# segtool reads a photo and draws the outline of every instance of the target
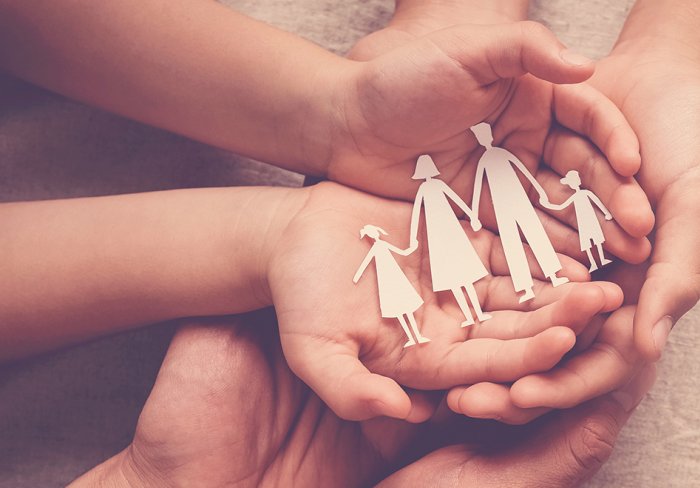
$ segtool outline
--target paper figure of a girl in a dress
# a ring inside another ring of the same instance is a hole
[[[381,239],[381,234],[388,235],[383,229],[372,225],[365,225],[360,232],[361,239],[367,236],[374,240],[372,247],[360,266],[353,278],[353,282],[357,283],[371,261],[375,260],[381,315],[385,318],[397,318],[408,339],[403,347],[408,347],[420,343],[431,342],[428,338],[421,335],[417,325],[414,313],[424,302],[397,263],[392,253],[404,256],[411,254],[415,250],[415,246],[402,250]],[[411,336],[410,329],[414,333],[416,340]]]
[[[413,208],[410,232],[412,248],[418,245],[417,236],[421,211],[424,207],[429,259],[433,290],[436,292],[448,290],[452,292],[466,320],[461,323],[462,327],[475,324],[465,294],[466,293],[480,323],[492,317],[482,311],[474,285],[479,280],[489,274],[475,250],[450,204],[450,199],[469,217],[473,230],[478,231],[482,225],[463,200],[443,181],[435,177],[440,173],[430,156],[424,154],[418,158],[413,179],[425,180],[419,187]]]
[[[590,250],[594,244],[597,248],[601,263],[601,267],[613,262],[605,258],[602,245],[606,241],[596,214],[594,205],[598,207],[606,220],[611,220],[612,216],[609,211],[597,196],[589,190],[582,189],[579,173],[575,170],[571,170],[559,181],[574,190],[574,194],[561,204],[545,204],[544,207],[554,210],[561,210],[573,204],[576,216],[581,248],[586,254],[590,263],[589,272],[597,271],[598,267]]]

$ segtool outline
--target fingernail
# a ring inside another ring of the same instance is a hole
[[[630,412],[636,408],[643,399],[654,383],[656,378],[655,367],[653,366],[647,366],[641,371],[624,387],[616,391],[611,394],[612,398],[622,406],[626,412]]]
[[[665,316],[657,322],[654,326],[652,330],[652,336],[654,344],[656,350],[660,355],[663,350],[668,338],[668,336],[673,326],[673,322],[671,316]]]
[[[593,62],[591,59],[578,53],[568,49],[560,53],[561,58],[567,63],[576,66],[581,66],[589,64]]]

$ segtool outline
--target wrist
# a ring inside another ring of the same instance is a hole
[[[97,486],[105,488],[143,488],[156,486],[146,474],[136,470],[132,461],[129,455],[129,448],[128,448],[93,468],[89,471],[85,473],[68,485],[69,488],[93,487]]]
[[[339,148],[347,142],[347,135],[345,130],[344,109],[348,94],[352,92],[352,84],[355,79],[356,68],[361,64],[356,61],[339,57],[322,64],[309,79],[307,84],[302,108],[297,114],[293,126],[292,137],[289,141],[289,149],[298,151],[299,166],[305,168],[304,174],[316,176],[328,176],[329,168]],[[288,130],[283,127],[281,131]]]
[[[700,31],[696,28],[700,21],[700,5],[694,0],[638,0],[633,9],[630,13],[616,44],[611,54],[623,55],[630,54],[647,58],[656,56],[666,60],[676,58],[682,58],[700,60]]]

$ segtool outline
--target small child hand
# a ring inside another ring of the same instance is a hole
[[[405,203],[385,200],[329,183],[324,183],[308,189],[309,197],[303,210],[294,216],[269,267],[268,281],[278,316],[282,347],[290,367],[342,418],[357,420],[382,415],[412,420],[412,402],[402,386],[421,389],[440,389],[485,381],[510,382],[532,373],[546,371],[558,363],[575,342],[575,334],[597,314],[618,307],[622,299],[619,287],[606,283],[571,283],[554,289],[540,282],[536,286],[539,295],[529,304],[519,304],[507,271],[507,266],[496,237],[483,231],[471,237],[481,258],[495,276],[485,278],[475,285],[485,308],[494,317],[483,325],[460,328],[460,311],[453,302],[433,293],[427,274],[421,271],[427,264],[427,253],[421,252],[396,259],[426,303],[415,313],[422,331],[432,342],[404,349],[405,336],[396,322],[381,319],[373,267],[369,268],[357,287],[349,279],[370,248],[352,230],[361,228],[368,222],[382,224],[388,235],[383,237],[389,242],[405,239],[405,222],[410,221],[411,207]],[[587,279],[585,268],[571,259],[561,257],[565,273],[575,280]]]

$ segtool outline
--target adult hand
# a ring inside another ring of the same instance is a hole
[[[500,488],[504,486],[526,488],[577,486],[594,475],[611,453],[617,436],[633,410],[654,382],[655,370],[653,366],[648,366],[622,389],[576,408],[551,413],[540,421],[524,427],[513,427],[489,423],[480,428],[478,424],[447,422],[446,427],[455,439],[476,438],[475,442],[461,443],[437,450],[399,471],[379,484],[380,488],[415,486]]]
[[[622,426],[653,380],[653,371],[646,371],[622,390],[575,410],[567,411],[530,426],[528,431],[498,430],[499,436],[482,437],[483,442],[474,441],[478,430],[471,421],[455,415],[439,422],[418,426],[385,418],[364,422],[350,422],[339,419],[291,373],[283,359],[271,314],[267,311],[229,319],[211,320],[204,324],[182,327],[174,338],[153,389],[140,416],[134,439],[128,448],[75,481],[72,486],[106,485],[120,487],[201,486],[211,487],[228,486],[365,486],[380,480],[407,461],[428,453],[427,436],[436,449],[469,438],[472,443],[437,450],[386,479],[381,486],[473,486],[478,479],[478,486],[569,486],[592,475],[606,458]]]
[[[700,193],[696,190],[700,184],[700,141],[696,135],[700,126],[700,37],[696,31],[700,15],[696,2],[640,0],[634,8],[617,45],[608,57],[600,62],[592,83],[613,100],[626,116],[641,141],[643,165],[637,179],[655,207],[657,225],[654,250],[641,294],[634,322],[635,343],[644,357],[652,361],[659,358],[672,325],[699,300],[700,294],[700,253],[696,250],[700,237]],[[604,170],[598,165],[591,165],[583,178],[595,178]]]

